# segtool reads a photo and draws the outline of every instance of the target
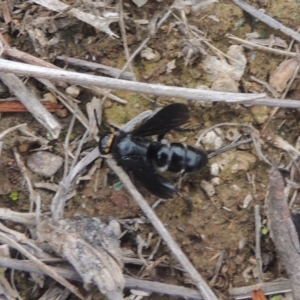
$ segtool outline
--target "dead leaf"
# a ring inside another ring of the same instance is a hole
[[[284,90],[288,82],[291,78],[296,67],[297,67],[298,61],[294,58],[290,59],[289,59],[282,62],[271,75],[270,78],[270,85],[278,92],[282,93]]]
[[[160,55],[157,51],[153,51],[153,49],[148,47],[145,48],[145,49],[141,51],[141,57],[146,59],[149,60],[153,60],[154,62],[159,60],[161,56]]]
[[[209,80],[213,82],[219,78],[224,77],[229,77],[236,81],[240,80],[244,73],[247,62],[244,52],[243,47],[238,45],[233,45],[228,48],[227,55],[232,58],[228,61],[224,59],[219,59],[215,56],[207,55],[203,62],[203,67],[205,72],[209,74]]]
[[[173,60],[169,62],[168,61],[166,72],[167,74],[171,73],[172,70],[176,68],[176,64],[175,66],[176,61],[175,59]]]

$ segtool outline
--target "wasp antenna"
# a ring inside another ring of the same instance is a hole
[[[99,131],[100,133],[101,131],[99,121],[97,114],[96,109],[94,109],[94,115],[96,122],[97,127]]]
[[[111,128],[116,131],[120,131],[120,127],[119,129],[118,127],[111,124],[107,122],[104,122],[105,126],[109,127],[110,128]]]

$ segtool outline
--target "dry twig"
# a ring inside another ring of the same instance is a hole
[[[262,261],[261,252],[261,239],[260,241],[261,235],[261,224],[260,207],[259,205],[255,205],[255,238],[256,236],[255,242],[256,240],[255,247],[255,254],[257,263],[258,273],[258,278],[259,282],[262,282],[263,280]]]
[[[265,102],[271,99],[260,99],[266,96],[263,94],[254,94],[232,93],[228,93],[195,89],[177,87],[173,86],[166,86],[155,84],[150,84],[103,77],[61,70],[46,68],[0,59],[0,71],[14,73],[20,75],[32,76],[42,78],[58,81],[63,81],[75,84],[101,87],[128,91],[141,93],[180,98],[210,102],[218,101],[239,102],[258,105],[266,105]],[[299,101],[293,101],[294,105],[300,105]],[[281,106],[278,102],[272,105]],[[249,101],[256,99],[255,101],[249,102]],[[272,99],[273,102],[278,99]],[[285,99],[283,106],[287,101]]]
[[[56,59],[58,59],[68,63],[69,64],[86,68],[97,71],[115,78],[119,77],[121,79],[130,80],[134,80],[134,74],[125,70],[122,74],[120,69],[115,68],[97,63],[75,58],[64,56],[57,56]]]
[[[268,47],[260,45],[250,41],[239,38],[231,34],[226,34],[226,37],[233,40],[237,42],[254,48],[255,49],[260,50],[271,53],[279,55],[282,55],[290,57],[296,57],[298,54],[296,52],[292,52],[278,49]]]
[[[198,291],[193,290],[188,288],[176,286],[174,285],[137,279],[128,277],[125,277],[125,284],[126,288],[133,289],[142,290],[150,292],[154,292],[162,294],[180,297],[185,297],[189,299],[202,300],[203,298],[199,295]],[[38,268],[34,263],[29,260],[20,260],[3,257],[0,257],[0,266],[22,271],[29,272],[33,272],[46,275],[44,271]],[[76,271],[71,267],[58,267],[48,266],[60,275],[65,278],[69,280],[81,282],[82,280]]]
[[[136,202],[167,245],[173,254],[177,259],[181,265],[186,271],[194,282],[198,289],[201,293],[204,299],[209,300],[217,300],[217,298],[207,284],[199,274],[183,252],[177,244],[173,239],[163,224],[153,211],[149,205],[139,192],[135,188],[128,176],[120,167],[118,167],[113,159],[107,159],[107,162],[111,169],[118,175],[120,179],[123,183],[128,191]]]
[[[299,238],[292,220],[287,201],[287,196],[285,192],[285,187],[284,180],[277,167],[273,167],[270,172],[270,179],[269,196],[267,199],[267,207],[268,219],[270,224],[269,226],[272,236],[275,245],[287,272],[292,287],[293,299],[298,300],[300,299],[300,281],[299,277],[300,271],[300,251]]]
[[[269,295],[280,294],[291,292],[291,288],[290,281],[287,279],[281,279],[281,280],[270,282],[262,283],[254,285],[248,286],[243,287],[233,288],[229,291],[230,296],[236,300],[241,299],[247,299],[251,298],[251,295],[252,291],[257,290],[261,290],[263,291],[265,295]]]
[[[258,10],[252,6],[241,0],[233,0],[234,3],[247,12],[253,16],[276,30],[279,30],[285,34],[291,37],[297,41],[300,42],[300,34],[293,30],[285,26],[271,17]]]

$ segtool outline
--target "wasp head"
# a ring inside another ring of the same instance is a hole
[[[115,137],[115,134],[113,133],[109,133],[111,134],[107,134],[101,137],[99,144],[99,149],[101,154],[107,154],[111,152],[111,148]]]

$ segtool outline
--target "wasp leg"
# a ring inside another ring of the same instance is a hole
[[[189,128],[179,127],[173,128],[174,131],[181,132],[192,132],[197,131],[203,127],[199,125],[200,126],[192,127],[194,128]]]
[[[193,204],[191,199],[182,195],[180,192],[176,191],[176,194],[182,199],[183,199],[187,206],[187,208],[188,212],[192,212],[193,208]]]

